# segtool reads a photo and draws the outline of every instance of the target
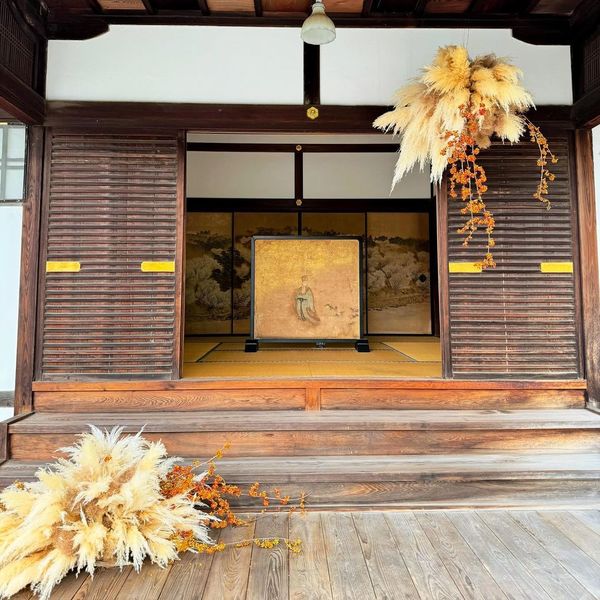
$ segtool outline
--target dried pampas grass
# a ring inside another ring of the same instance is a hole
[[[457,46],[447,46],[439,49],[432,64],[424,68],[422,77],[398,91],[395,100],[395,108],[376,119],[373,125],[379,129],[403,135],[400,152],[393,179],[392,188],[417,162],[422,169],[428,161],[432,163],[431,180],[440,183],[451,153],[446,151],[447,143],[446,132],[462,132],[467,124],[463,107],[477,113],[482,105],[485,109],[478,119],[478,130],[475,137],[479,148],[487,148],[490,144],[492,134],[511,142],[518,142],[526,128],[526,120],[519,114],[534,106],[532,96],[520,85],[522,70],[503,59],[490,54],[471,60],[465,47]]]
[[[54,586],[72,569],[92,573],[100,562],[122,567],[131,564],[138,571],[146,558],[162,566],[177,558],[176,538],[180,534],[190,535],[208,545],[212,544],[206,523],[211,517],[197,509],[198,504],[185,493],[165,497],[161,492],[161,484],[177,459],[168,458],[164,444],[145,441],[140,434],[121,437],[122,427],[105,433],[94,427],[76,445],[62,450],[69,457],[37,472],[37,482],[27,484],[17,483],[0,493],[0,598],[8,598],[29,585],[44,600],[48,599]]]
[[[480,150],[490,147],[492,135],[513,143],[518,142],[527,129],[531,143],[537,144],[540,154],[537,162],[540,172],[540,179],[533,196],[549,208],[548,181],[554,181],[554,175],[548,168],[548,164],[557,162],[540,130],[523,115],[524,111],[534,106],[532,97],[521,85],[521,70],[507,61],[490,54],[471,60],[466,49],[460,46],[448,46],[439,49],[433,63],[424,69],[420,78],[402,88],[396,95],[395,108],[379,117],[373,124],[375,128],[403,135],[392,183],[392,189],[401,178],[418,163],[422,169],[430,161],[432,182],[439,183],[449,166],[449,196],[459,198],[465,203],[461,211],[467,220],[457,231],[464,236],[463,244],[467,246],[479,229],[484,229],[486,237],[486,252],[479,264],[483,269],[496,266],[493,256],[495,220],[482,198],[488,188],[485,170],[477,161]]]

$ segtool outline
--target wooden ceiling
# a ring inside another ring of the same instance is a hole
[[[338,27],[467,27],[512,28],[516,37],[535,43],[569,43],[573,36],[573,23],[596,17],[600,0],[325,0],[326,9]],[[299,26],[310,11],[311,0],[41,0],[46,7],[50,36],[56,38],[83,38],[98,35],[111,23],[232,25]]]

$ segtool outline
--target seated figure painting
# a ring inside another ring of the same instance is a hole
[[[358,340],[361,336],[361,241],[356,238],[259,237],[253,239],[253,294],[252,337],[258,339],[315,340]]]

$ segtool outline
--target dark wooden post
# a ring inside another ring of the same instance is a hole
[[[185,216],[186,206],[186,131],[181,129],[178,133],[177,144],[177,215],[176,226],[177,232],[175,266],[176,285],[175,300],[175,323],[173,357],[173,366],[172,379],[179,379],[183,373],[183,353],[185,333],[185,303],[184,299],[185,289],[185,272],[186,220]]]
[[[581,270],[582,308],[584,331],[585,366],[588,394],[588,407],[600,410],[600,291],[596,221],[592,141],[592,129],[578,129],[575,134],[579,228]]]
[[[444,378],[452,378],[452,370],[450,340],[448,288],[449,283],[448,266],[448,202],[447,181],[445,176],[441,183],[437,186],[435,192],[436,198],[437,234],[438,290],[439,324],[442,355],[442,373]]]
[[[16,357],[15,408],[16,414],[32,411],[32,384],[34,368],[34,356],[36,329],[39,257],[40,220],[44,149],[44,128],[39,126],[33,126],[28,129],[26,194],[23,209],[23,217],[21,259],[19,305],[19,321]]]

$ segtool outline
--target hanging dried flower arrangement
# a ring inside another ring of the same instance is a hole
[[[36,482],[26,484],[17,482],[0,493],[0,598],[8,598],[28,586],[43,600],[48,600],[54,587],[73,569],[93,574],[97,566],[132,566],[138,571],[146,558],[161,567],[178,558],[180,552],[212,553],[225,550],[228,544],[216,544],[209,535],[209,527],[242,526],[248,524],[234,514],[226,497],[242,496],[241,488],[229,484],[217,473],[214,460],[222,456],[223,449],[208,461],[187,466],[175,464],[179,459],[169,458],[163,443],[146,441],[141,434],[122,436],[122,427],[106,433],[93,427],[73,447],[61,449],[68,457],[38,471]],[[304,509],[305,494],[297,502],[275,490],[270,494],[255,483],[247,493],[259,501],[264,511],[271,503],[291,510]],[[282,543],[293,553],[301,552],[301,541],[284,538],[252,538],[232,545],[241,546],[253,544],[262,548],[272,548]],[[196,473],[200,467],[206,468],[202,473]]]
[[[397,91],[395,109],[380,116],[373,124],[376,128],[402,135],[399,158],[396,165],[392,187],[418,162],[421,168],[431,162],[431,180],[440,184],[445,171],[449,167],[449,196],[460,199],[464,204],[460,211],[467,219],[458,232],[464,235],[463,245],[467,246],[477,231],[483,227],[487,236],[487,250],[480,264],[483,269],[495,266],[492,250],[495,244],[493,236],[495,221],[483,198],[487,190],[487,179],[484,167],[477,162],[480,151],[489,147],[493,136],[514,143],[518,142],[527,129],[531,142],[538,145],[540,179],[533,196],[549,209],[548,182],[555,179],[547,164],[557,162],[540,130],[523,113],[534,105],[531,95],[520,84],[521,70],[504,59],[489,54],[471,60],[465,47],[449,46],[439,49],[433,63],[424,68],[422,77]]]

